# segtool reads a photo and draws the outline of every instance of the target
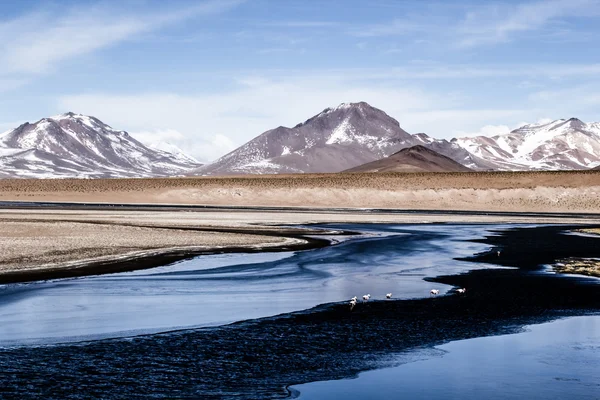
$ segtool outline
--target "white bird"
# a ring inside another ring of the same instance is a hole
[[[369,300],[371,296],[370,294],[365,294],[367,295],[363,295],[363,301],[367,301]]]
[[[350,302],[350,310],[354,310],[353,309],[356,305],[357,304],[357,300],[353,298]]]
[[[351,303],[352,301],[355,302],[357,301],[357,296],[355,296],[351,298]]]
[[[467,293],[466,292],[466,288],[460,288],[456,290],[458,291],[457,292],[461,294]]]
[[[433,289],[430,291],[430,295],[437,295],[439,294],[439,290],[435,289]]]
[[[391,299],[392,295],[392,293],[387,293],[386,296],[387,299]]]

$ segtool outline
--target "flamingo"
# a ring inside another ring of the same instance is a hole
[[[356,302],[357,300],[357,296],[355,296],[351,298],[351,302]]]
[[[367,301],[369,300],[371,296],[370,294],[365,294],[367,295],[363,295],[363,301]]]
[[[392,295],[392,293],[387,293],[386,296],[387,299],[391,299]]]
[[[433,289],[430,291],[430,295],[434,295],[434,296],[439,294],[439,290],[437,289]]]
[[[466,288],[460,288],[458,290],[457,288],[457,292],[460,294],[462,294],[466,293]]]

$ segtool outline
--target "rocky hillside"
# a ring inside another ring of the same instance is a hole
[[[447,157],[421,145],[417,145],[412,147],[403,149],[388,157],[352,168],[344,172],[469,172],[473,170]]]
[[[334,108],[329,108],[292,128],[280,127],[266,132],[212,163],[200,168],[197,173],[203,175],[246,174],[327,172],[337,172],[386,157],[405,147],[413,145],[415,139],[400,127],[399,123],[384,112],[362,102],[342,104]]]
[[[532,169],[547,170],[562,170],[587,169],[600,164],[600,123],[585,123],[575,118],[566,120],[560,119],[549,123],[525,125],[507,134],[490,137],[482,136],[454,139],[452,141],[473,155],[484,160],[496,170],[528,170]]]
[[[115,130],[94,117],[71,113],[67,113],[49,118],[44,118],[34,123],[26,123],[0,136],[0,177],[33,178],[102,178],[125,177],[147,177],[181,175],[202,165],[190,157],[163,150],[150,148],[130,136],[127,132]]]

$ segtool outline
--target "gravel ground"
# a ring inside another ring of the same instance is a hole
[[[101,221],[94,223],[79,221],[62,221],[51,218],[34,220],[31,216],[20,220],[13,215],[11,219],[0,216],[0,272],[19,271],[53,267],[71,267],[73,262],[94,261],[106,256],[121,257],[128,255],[141,255],[149,251],[193,250],[250,246],[269,246],[285,244],[287,240],[281,237],[223,232],[207,232],[166,228],[154,222],[155,228],[147,227],[120,225],[114,221]]]

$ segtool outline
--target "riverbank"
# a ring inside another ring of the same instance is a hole
[[[293,209],[283,209],[275,211],[225,209],[221,210],[135,211],[135,205],[131,209],[119,211],[86,210],[84,204],[79,210],[62,207],[23,210],[17,208],[0,210],[0,283],[10,283],[118,272],[155,267],[203,254],[235,252],[284,251],[305,249],[328,245],[328,240],[318,236],[332,236],[346,233],[311,229],[306,225],[318,223],[418,223],[442,222],[479,223],[600,223],[600,215],[596,218],[586,215],[584,219],[575,214],[556,216],[549,214],[532,217],[518,213],[500,215],[436,213],[373,213],[366,210],[330,211],[321,209],[299,212]],[[304,225],[299,228],[290,225]]]

